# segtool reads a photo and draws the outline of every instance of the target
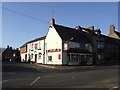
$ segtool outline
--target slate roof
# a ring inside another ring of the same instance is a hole
[[[115,38],[110,37],[103,35],[100,36],[104,37],[106,43],[113,44],[120,44],[120,40]]]
[[[55,28],[62,40],[66,41],[70,41],[82,43],[89,43],[90,41],[86,36],[85,34],[87,33],[80,30],[77,30],[73,28],[65,27],[66,26],[57,25],[55,24],[54,26]],[[69,39],[74,38],[71,40]]]
[[[42,36],[44,37],[37,38],[33,40],[26,42],[29,43],[34,42],[40,40],[42,40],[46,38],[46,36]]]
[[[34,41],[42,40],[46,38],[46,36],[42,36],[44,37],[37,38],[33,40],[27,42],[23,45],[19,48],[25,47],[28,43],[36,42]]]
[[[115,32],[118,36],[119,38],[120,36],[120,32],[115,31]]]

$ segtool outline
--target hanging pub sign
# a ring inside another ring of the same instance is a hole
[[[68,44],[66,43],[64,43],[64,49],[65,51],[68,50]]]

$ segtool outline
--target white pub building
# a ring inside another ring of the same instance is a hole
[[[91,65],[92,63],[92,46],[88,37],[88,33],[79,26],[75,27],[76,28],[71,28],[55,24],[55,20],[52,18],[50,21],[50,26],[47,35],[25,43],[24,45],[20,47],[21,57],[22,60],[27,62],[31,61],[35,63],[47,64],[56,65]]]

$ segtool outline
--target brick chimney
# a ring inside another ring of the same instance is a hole
[[[77,30],[81,30],[81,27],[80,26],[76,26],[75,29]]]
[[[55,19],[53,17],[50,21],[50,25],[51,27],[54,26],[55,22]]]
[[[94,30],[94,26],[91,26],[86,29]]]
[[[111,34],[114,33],[115,29],[115,26],[114,25],[110,25],[110,32]]]

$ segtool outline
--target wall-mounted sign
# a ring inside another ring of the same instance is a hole
[[[61,54],[58,54],[58,58],[60,61],[61,57]]]
[[[46,52],[60,52],[62,50],[60,49],[49,49],[51,50],[46,50]]]
[[[64,50],[68,50],[68,44],[66,43],[64,43]]]

